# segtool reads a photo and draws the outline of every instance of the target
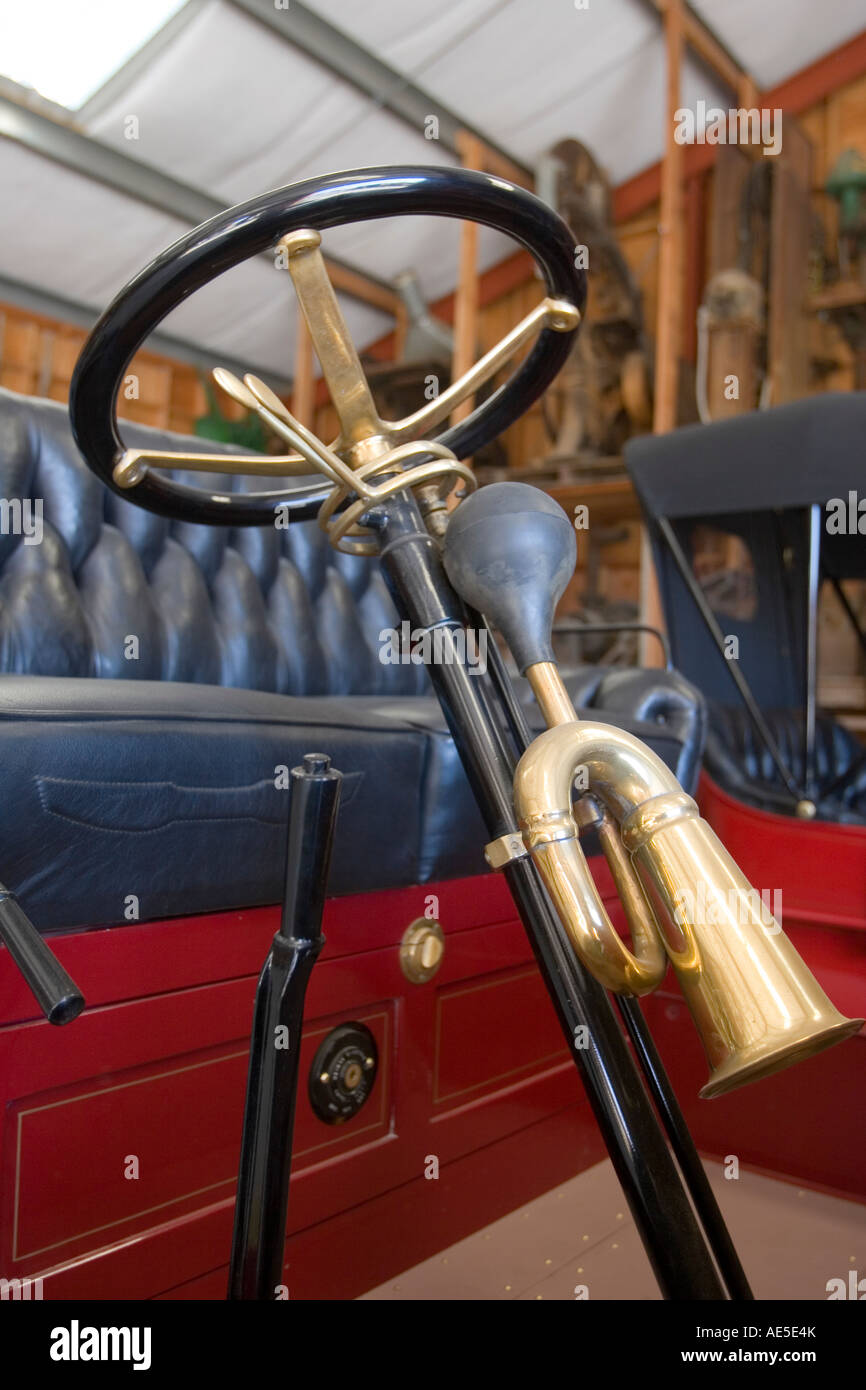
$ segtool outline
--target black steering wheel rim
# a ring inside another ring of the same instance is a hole
[[[134,489],[120,489],[113,480],[113,468],[124,450],[116,420],[116,396],[130,360],[166,315],[216,276],[273,247],[286,233],[308,227],[321,231],[350,222],[405,215],[431,215],[470,220],[501,231],[522,245],[534,257],[550,296],[569,300],[582,312],[586,297],[586,273],[575,266],[575,241],[565,221],[533,195],[501,178],[452,167],[377,167],[319,177],[272,191],[222,212],[173,243],[126,285],[96,323],[76,364],[70,391],[70,414],[74,436],[88,466],[117,494],[151,511],[177,520],[226,525],[272,525],[279,509],[299,519],[314,516],[330,487],[239,493],[191,487],[151,471]],[[470,456],[509,426],[539,397],[566,361],[575,332],[559,332],[543,328],[527,358],[509,379],[466,419],[438,436],[438,441],[461,458]]]

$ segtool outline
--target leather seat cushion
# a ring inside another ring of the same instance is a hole
[[[281,896],[289,792],[278,784],[307,751],[324,751],[345,776],[328,892],[336,896],[485,873],[484,827],[438,703],[433,697],[320,696],[314,699],[199,684],[4,675],[0,680],[0,762],[5,776],[1,860],[5,880],[42,931],[84,927],[144,920],[278,902]],[[584,700],[587,713],[630,729],[649,743],[691,787],[702,745],[703,708],[682,678],[663,672],[590,670],[576,673],[568,683]],[[527,712],[537,728],[541,720],[534,706]]]
[[[395,720],[380,718],[338,697],[301,698],[196,684],[7,676],[0,678],[0,761],[5,779],[1,859],[4,878],[40,930],[124,923],[134,894],[140,920],[278,902],[281,898],[289,796],[279,770],[297,765],[306,752],[325,751],[344,777],[329,891],[337,895],[419,882],[423,826],[419,790],[426,758],[426,737]]]

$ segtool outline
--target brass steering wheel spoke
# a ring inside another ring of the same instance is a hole
[[[306,476],[309,472],[309,462],[298,453],[261,456],[139,449],[126,449],[114,467],[113,476],[115,483],[121,488],[132,489],[141,481],[149,469],[202,471],[211,473],[276,476]]]
[[[386,428],[392,441],[401,442],[421,437],[448,418],[455,407],[473,394],[514,357],[520,348],[545,327],[561,332],[573,332],[580,323],[580,313],[570,302],[547,297],[454,383],[432,401],[412,414],[398,421],[387,423]]]
[[[370,388],[341,310],[321,252],[321,234],[313,229],[301,229],[282,238],[278,246],[285,254],[299,304],[307,324],[340,425],[341,441],[347,449],[369,438],[380,436],[386,429],[379,417]]]
[[[579,310],[567,300],[547,297],[441,395],[412,414],[398,421],[382,421],[340,308],[321,250],[320,232],[304,228],[284,236],[277,246],[284,255],[339,423],[339,437],[329,446],[297,419],[271,388],[253,373],[241,379],[223,367],[213,369],[214,381],[231,399],[259,417],[293,452],[279,455],[235,455],[126,450],[114,468],[114,483],[124,488],[135,488],[151,467],[274,476],[301,476],[312,470],[324,475],[334,488],[319,512],[319,523],[336,547],[363,554],[376,553],[375,537],[361,522],[369,507],[404,488],[426,488],[429,495],[444,496],[459,478],[470,491],[477,485],[473,472],[446,447],[428,438],[458,404],[473,395],[543,329],[572,334],[580,322]]]

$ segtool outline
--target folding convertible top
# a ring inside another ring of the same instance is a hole
[[[708,425],[689,425],[664,435],[647,435],[630,440],[626,447],[626,464],[640,498],[649,516],[675,519],[822,506],[859,488],[866,497],[866,392],[828,393],[766,411],[756,411]]]
[[[866,578],[866,392],[821,394],[788,405],[628,441],[624,459],[648,521],[674,662],[704,693],[710,706],[709,758],[715,732],[734,724],[740,758],[754,728],[771,757],[761,774],[772,804],[794,805],[806,798],[819,802],[845,785],[845,812],[866,799],[866,770],[858,743],[830,721],[822,732],[817,708],[818,606],[822,581],[830,582],[865,651],[866,637],[840,580]],[[704,548],[701,576],[695,568],[710,529],[719,540],[738,541],[740,561],[733,564],[725,598],[726,569]],[[833,747],[820,771],[822,738]],[[839,815],[839,805],[828,803],[827,814]]]

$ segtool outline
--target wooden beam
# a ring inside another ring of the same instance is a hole
[[[507,180],[532,191],[534,190],[534,180],[525,170],[488,144],[481,138],[466,130],[460,130],[457,135],[457,147],[464,167],[476,168]],[[467,164],[466,157],[467,149],[475,162]]]
[[[684,41],[716,74],[732,91],[737,92],[744,78],[751,80],[715,36],[704,24],[696,13],[686,5],[683,16],[683,27]]]
[[[740,252],[740,211],[745,186],[751,165],[743,152],[738,146],[725,146],[720,149],[713,172],[711,221],[708,231],[709,249],[707,272],[709,278],[724,270],[737,265]]]
[[[771,405],[775,406],[799,399],[808,392],[810,376],[809,334],[804,299],[804,286],[808,284],[811,219],[811,143],[795,126],[785,131],[784,148],[775,164],[770,230],[767,350]]]
[[[341,265],[336,265],[325,256],[326,267],[335,290],[344,292],[363,302],[380,309],[396,318],[399,314],[402,303],[400,295],[368,279],[361,273]]]
[[[787,116],[794,117],[821,101],[832,92],[866,75],[866,29],[854,38],[770,90],[759,94],[747,105],[783,110]],[[661,184],[661,162],[657,162],[615,188],[613,194],[613,211],[615,224],[630,219],[659,199]],[[714,164],[718,150],[725,146],[694,145],[686,147],[685,176],[689,177]]]
[[[681,73],[684,49],[684,16],[682,0],[666,0],[664,17],[666,68],[664,124],[665,145],[661,179],[661,201],[659,231],[659,264],[653,417],[653,432],[664,433],[674,428],[677,422],[683,286],[682,267],[682,184],[684,165],[684,148],[675,138],[677,123],[675,114],[680,105]],[[649,539],[644,528],[641,551],[641,621],[657,628],[663,628],[663,616]],[[658,665],[661,661],[657,644],[644,634],[641,644],[641,660],[644,665]]]
[[[661,193],[661,175],[662,163],[660,161],[614,188],[612,197],[613,219],[615,225],[629,221],[659,200]],[[686,179],[698,176],[714,166],[717,155],[717,146],[693,144],[684,146],[683,175]]]
[[[483,308],[512,291],[532,281],[535,271],[535,262],[528,252],[520,251],[493,265],[478,277],[478,298],[479,308]],[[456,294],[452,292],[431,303],[430,310],[433,315],[449,323],[454,323]],[[543,297],[543,286],[539,285],[539,295]]]
[[[689,4],[682,4],[682,30],[684,44],[693,50],[733,92],[737,92],[743,79],[747,75],[733,56]],[[657,11],[664,17],[671,0],[651,0]]]
[[[759,89],[753,78],[744,73],[736,89],[738,108],[749,110],[759,107],[761,101]]]
[[[685,186],[684,279],[682,322],[684,327],[682,353],[684,359],[692,363],[696,361],[697,339],[697,316],[704,284],[706,268],[707,176],[702,173],[687,180]]]
[[[787,114],[796,115],[813,106],[834,92],[866,75],[866,28],[853,38],[763,94],[762,104],[783,109]]]
[[[396,318],[395,328],[392,337],[392,346],[391,359],[398,363],[403,360],[405,353],[409,327],[409,314],[405,303],[401,302]]]
[[[621,244],[635,237],[640,237],[649,234],[658,234],[658,218],[651,215],[640,221],[631,221],[616,232],[616,241]]]
[[[665,433],[676,425],[682,302],[682,191],[684,146],[677,142],[675,113],[679,107],[684,34],[682,0],[665,0],[666,94],[664,120],[665,150],[662,168],[659,234],[659,271],[653,428],[655,433]]]
[[[478,285],[478,223],[464,220],[461,225],[458,278],[454,306],[454,343],[451,378],[453,383],[473,365],[477,354],[479,306]],[[479,169],[483,167],[484,151],[480,139],[462,131],[458,137],[461,160],[464,168]],[[473,398],[468,398],[457,406],[450,417],[454,425],[469,415],[473,407]]]

